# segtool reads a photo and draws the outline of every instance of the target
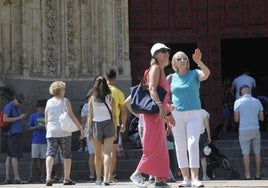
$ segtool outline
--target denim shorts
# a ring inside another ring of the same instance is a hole
[[[252,147],[254,154],[260,154],[261,148],[261,138],[259,129],[251,129],[253,130],[239,131],[239,140],[241,149],[243,154],[245,155],[250,154],[251,147]]]

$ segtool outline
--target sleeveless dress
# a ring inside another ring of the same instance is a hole
[[[169,157],[166,138],[165,123],[163,120],[159,119],[159,113],[155,114],[142,114],[143,126],[143,139],[142,137],[143,153],[141,159],[138,165],[137,169],[143,173],[158,177],[162,179],[168,179],[170,166],[169,165]],[[164,88],[168,92],[169,90],[169,85],[165,77],[161,74],[160,76],[159,85]],[[167,107],[167,100],[168,102],[167,95],[163,102],[163,110],[166,111]]]

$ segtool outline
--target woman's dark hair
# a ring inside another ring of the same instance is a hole
[[[95,81],[93,85],[93,92],[92,94],[98,102],[104,102],[106,96],[111,94],[111,91],[107,83],[106,79],[102,76],[98,76],[95,80]]]

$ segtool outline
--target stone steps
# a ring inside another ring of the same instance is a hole
[[[130,176],[136,168],[143,151],[139,149],[131,149],[135,147],[130,142],[123,142],[124,156],[118,157],[117,172],[117,176],[122,180],[128,180]],[[229,160],[233,169],[239,172],[242,176],[244,172],[243,167],[242,157],[238,140],[214,140],[214,145],[219,149],[221,154],[225,155]],[[72,164],[71,177],[75,180],[86,180],[88,176],[88,166],[87,162],[88,158],[88,152],[80,152],[72,151]],[[19,171],[21,178],[26,179],[28,178],[30,166],[31,154],[29,153],[24,153],[19,163]],[[262,174],[264,179],[268,179],[268,173],[267,169],[268,165],[268,140],[262,140]],[[0,153],[0,181],[4,181],[5,177],[5,160],[6,154]],[[214,169],[215,179],[224,179],[224,174],[227,174],[226,170],[219,168]],[[255,164],[254,161],[254,157],[251,153],[251,167],[252,175],[254,175]]]

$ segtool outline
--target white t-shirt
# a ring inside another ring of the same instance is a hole
[[[201,126],[200,134],[203,134],[205,131],[205,118],[209,118],[208,119],[210,118],[210,114],[206,111],[207,110],[201,109],[201,114],[203,121],[202,128]]]

